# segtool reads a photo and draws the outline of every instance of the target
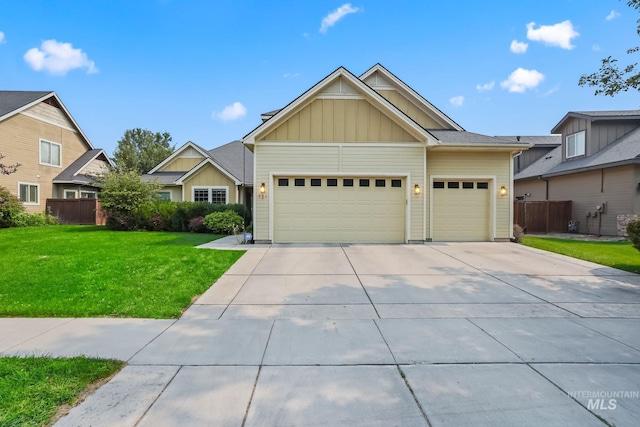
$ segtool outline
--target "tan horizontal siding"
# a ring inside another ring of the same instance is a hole
[[[72,129],[75,129],[75,127],[62,110],[48,104],[40,103],[24,111],[23,114],[36,117],[49,122],[55,125]]]
[[[0,153],[5,154],[4,164],[22,163],[22,165],[15,174],[7,175],[0,175],[0,185],[7,187],[12,192],[18,196],[18,182],[38,184],[40,188],[39,196],[40,200],[39,206],[26,206],[27,212],[43,212],[45,208],[45,200],[54,196],[52,180],[75,160],[89,149],[83,141],[79,134],[22,114],[19,114],[0,122]],[[39,150],[41,138],[61,145],[61,167],[43,165],[39,163]]]
[[[525,180],[521,180],[514,182],[514,198],[519,196],[523,196],[527,193],[531,195],[524,200],[531,201],[542,201],[546,200],[546,181],[535,178],[533,179]]]
[[[495,185],[497,189],[504,185],[507,189],[509,196],[501,197],[497,194],[493,194],[496,200],[496,238],[502,239],[509,238],[511,234],[510,212],[511,208],[512,192],[510,180],[510,166],[512,159],[510,152],[457,151],[447,151],[429,150],[427,154],[427,172],[428,178],[435,175],[444,176],[497,176]],[[432,193],[430,188],[426,188],[425,195]],[[427,216],[430,210],[427,209]],[[429,224],[429,218],[426,223]]]

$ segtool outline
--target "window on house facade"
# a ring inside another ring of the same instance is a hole
[[[169,191],[158,191],[155,193],[155,197],[157,200],[164,201],[170,201],[171,199],[171,192]]]
[[[46,165],[61,167],[61,148],[60,144],[55,143],[44,140],[40,140],[40,163]]]
[[[585,131],[581,131],[567,136],[566,139],[566,158],[569,158],[584,155],[585,153]]]
[[[97,193],[94,191],[81,191],[80,194],[80,198],[87,199],[96,199],[97,197]]]
[[[77,194],[75,190],[65,190],[64,193],[64,199],[76,199],[76,194]]]
[[[227,204],[227,187],[194,187],[192,191],[193,191],[193,202],[205,202],[217,204]]]
[[[19,183],[19,197],[21,201],[25,204],[30,205],[35,205],[39,204],[39,184]]]

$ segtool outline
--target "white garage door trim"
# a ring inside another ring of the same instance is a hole
[[[434,180],[463,180],[476,181],[481,180],[490,182],[489,188],[490,192],[489,196],[490,200],[490,216],[489,237],[490,241],[494,241],[496,234],[496,176],[486,175],[431,175],[429,185],[430,214],[429,219],[429,237],[432,241],[434,233],[433,225],[434,221],[433,184]]]
[[[269,189],[266,190],[269,204],[269,240],[274,241],[274,199],[275,177],[295,177],[318,176],[332,178],[352,177],[356,178],[361,177],[369,177],[374,178],[378,177],[399,178],[404,178],[406,183],[405,188],[406,197],[405,218],[405,232],[404,243],[407,243],[411,234],[410,224],[411,202],[411,190],[410,179],[411,175],[407,173],[371,173],[355,172],[357,173],[342,172],[338,173],[334,172],[308,171],[302,172],[298,171],[290,172],[269,172]]]

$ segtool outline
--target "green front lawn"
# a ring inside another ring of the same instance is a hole
[[[155,318],[177,318],[194,297],[205,292],[244,252],[195,249],[194,246],[213,240],[214,236],[207,234],[156,232],[116,232],[93,226],[53,226],[0,229],[0,316],[47,317],[97,317],[101,316]]]
[[[10,357],[12,358],[0,358],[0,426],[9,427],[38,426],[49,425],[61,405],[73,405],[81,393],[90,385],[100,380],[108,378],[116,372],[123,366],[123,362],[80,357],[68,359],[26,358]]]
[[[557,253],[619,269],[635,273],[640,273],[640,252],[634,248],[630,242],[618,242],[586,241],[552,238],[525,237],[521,240],[524,245]]]

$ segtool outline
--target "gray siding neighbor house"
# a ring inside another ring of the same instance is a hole
[[[582,233],[609,235],[624,235],[624,229],[628,220],[640,214],[640,109],[619,111],[597,111],[569,112],[550,132],[560,136],[560,144],[514,175],[514,197],[531,201],[553,201],[572,200],[572,219],[580,222],[578,231]]]

